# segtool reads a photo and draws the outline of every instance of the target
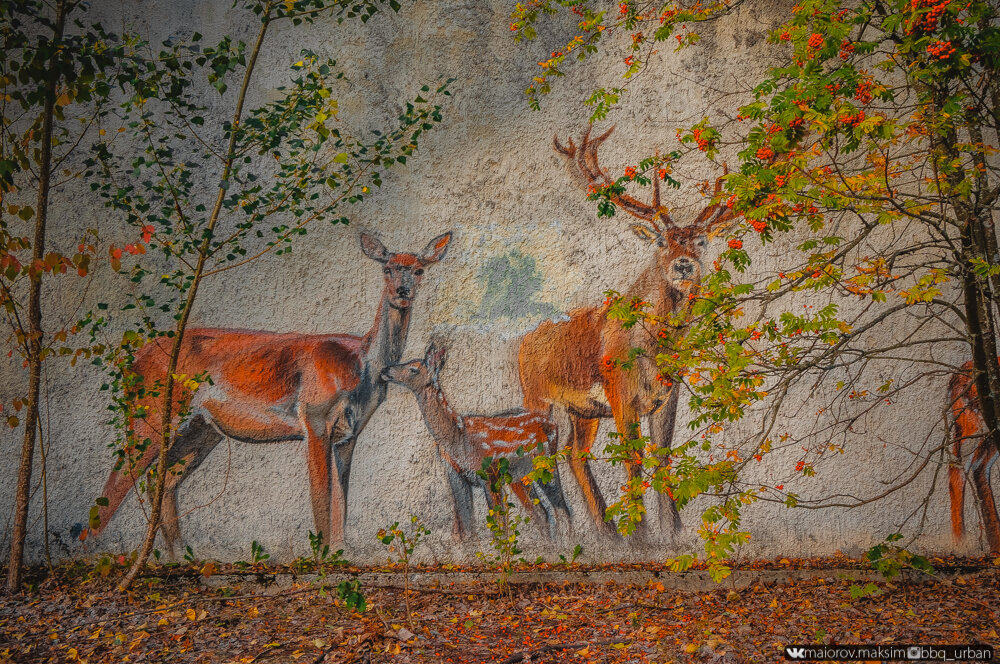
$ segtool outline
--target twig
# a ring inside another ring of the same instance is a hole
[[[530,658],[533,662],[537,656],[553,651],[558,651],[576,648],[582,648],[593,645],[599,646],[603,645],[626,644],[632,643],[631,639],[624,639],[617,638],[595,641],[582,641],[559,644],[553,644],[547,645],[532,651],[522,651],[512,655],[500,664],[515,664]]]

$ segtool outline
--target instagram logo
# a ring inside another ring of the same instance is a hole
[[[912,646],[907,648],[907,658],[910,660],[915,660],[920,659],[921,655],[921,648],[918,646]]]

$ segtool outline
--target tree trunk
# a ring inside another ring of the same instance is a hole
[[[52,77],[46,84],[41,135],[39,174],[31,270],[29,274],[28,327],[25,344],[29,373],[27,408],[15,500],[15,510],[7,582],[8,592],[18,592],[22,582],[22,572],[30,498],[30,489],[34,452],[38,427],[42,353],[42,307],[41,303],[42,271],[38,268],[44,256],[51,165],[54,110],[58,75],[53,72]],[[65,16],[65,0],[58,0],[53,35],[53,45],[62,40]]]

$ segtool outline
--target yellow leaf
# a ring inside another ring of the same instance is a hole
[[[70,648],[67,652],[67,656],[68,656],[70,660],[77,660],[78,658],[78,651],[74,648]]]
[[[164,626],[169,624],[168,620],[165,618],[161,618],[158,622],[158,626]]]
[[[197,619],[197,615],[196,611],[192,608],[188,608],[186,611],[186,615],[189,620],[194,621]]]
[[[89,639],[97,639],[100,635],[102,630],[103,629],[99,627],[98,629],[89,636]]]
[[[250,618],[254,618],[258,616],[259,614],[259,610],[255,607],[251,607],[247,612],[247,616]]]
[[[778,604],[777,600],[773,598],[769,606],[771,608],[777,608]]]
[[[698,648],[698,644],[694,643],[690,643],[684,646],[684,650],[685,652],[690,654],[695,652]]]

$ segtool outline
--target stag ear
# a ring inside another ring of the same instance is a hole
[[[384,245],[375,237],[367,233],[362,233],[360,237],[362,252],[369,258],[381,263],[386,263],[389,259],[390,254]]]
[[[420,256],[421,262],[426,265],[437,262],[445,256],[448,246],[452,238],[452,234],[450,231],[431,240]]]
[[[644,224],[637,224],[631,224],[630,227],[634,234],[652,244],[657,242],[660,238],[660,234],[650,227]]]

